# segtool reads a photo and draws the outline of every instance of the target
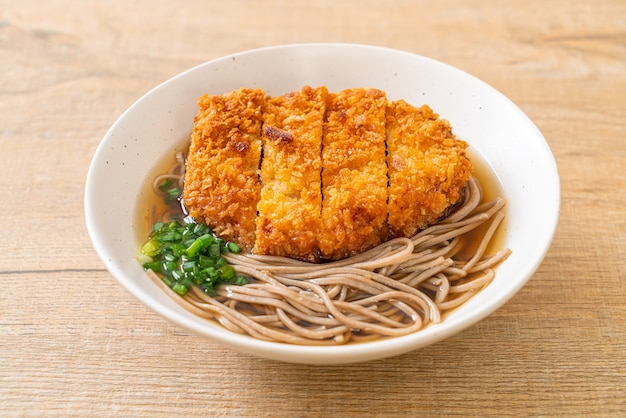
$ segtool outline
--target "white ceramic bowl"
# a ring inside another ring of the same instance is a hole
[[[147,93],[119,117],[104,137],[95,154],[87,177],[85,197],[86,224],[95,249],[110,273],[132,294],[163,317],[187,329],[240,352],[283,361],[316,364],[333,364],[365,361],[397,355],[434,343],[461,331],[487,316],[506,302],[529,280],[545,256],[556,228],[560,205],[559,178],[555,161],[546,142],[537,128],[519,108],[492,87],[460,70],[434,60],[413,54],[379,47],[341,44],[306,44],[273,47],[234,54],[205,63],[175,76]],[[389,99],[403,99],[415,105],[428,104],[443,117],[450,121],[457,136],[467,141],[474,153],[482,156],[499,178],[508,201],[508,216],[505,243],[513,253],[498,269],[496,277],[490,285],[439,323],[407,336],[366,343],[333,347],[302,346],[262,341],[233,333],[184,311],[149,280],[134,257],[138,247],[134,227],[137,197],[155,163],[168,154],[192,129],[197,97],[205,93],[218,94],[242,87],[263,88],[268,94],[277,95],[298,89],[305,85],[326,85],[331,92],[351,87],[374,87],[386,91]]]

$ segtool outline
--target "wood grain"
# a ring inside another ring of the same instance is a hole
[[[626,416],[626,129],[626,3],[620,0],[572,1],[372,1],[170,1],[0,1],[0,210],[0,279],[4,285],[0,297],[0,415],[9,416]],[[105,131],[127,107],[152,87],[187,68],[222,55],[258,47],[297,42],[356,42],[402,49],[445,61],[481,78],[507,95],[529,115],[545,136],[557,160],[562,184],[561,220],[550,252],[533,278],[509,303],[485,320],[448,340],[395,358],[346,366],[318,367],[279,363],[235,353],[180,329],[156,315],[121,288],[99,262],[87,236],[83,212],[84,183],[90,160]]]

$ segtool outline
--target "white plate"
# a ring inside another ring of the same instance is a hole
[[[535,272],[547,252],[557,225],[560,205],[559,178],[555,161],[547,144],[540,132],[524,113],[498,91],[463,71],[434,60],[406,52],[371,46],[339,44],[305,44],[280,46],[238,53],[211,61],[181,73],[150,91],[124,112],[105,135],[94,156],[86,181],[85,206],[87,227],[95,249],[108,270],[127,290],[160,315],[189,330],[238,351],[283,361],[317,364],[332,364],[366,361],[400,354],[437,342],[466,328],[487,316],[511,298]],[[386,91],[389,99],[403,99],[415,105],[428,104],[439,114],[450,121],[457,136],[468,142],[473,152],[486,160],[501,182],[509,206],[505,243],[514,253],[498,268],[496,278],[489,286],[451,314],[442,322],[407,336],[366,343],[332,347],[300,346],[262,341],[233,333],[188,313],[162,293],[146,276],[134,257],[137,247],[134,225],[137,196],[154,166],[190,133],[197,109],[196,98],[204,93],[217,94],[244,87],[261,88],[273,96],[301,88],[305,85],[326,85],[331,92],[351,87],[373,87]]]

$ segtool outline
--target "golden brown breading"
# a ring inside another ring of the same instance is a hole
[[[188,158],[183,197],[185,205],[190,215],[198,221],[203,221],[224,239],[236,241],[246,250],[251,250],[255,241],[255,231],[256,207],[260,193],[260,185],[258,177],[258,169],[261,153],[260,133],[262,118],[262,108],[265,95],[262,90],[240,89],[226,94],[213,96],[204,95],[198,99],[199,110],[195,118]]]
[[[200,97],[188,157],[183,197],[186,208],[195,219],[208,225],[224,239],[236,241],[248,252],[289,257],[309,261],[336,260],[360,253],[390,238],[413,235],[423,228],[437,221],[459,199],[461,190],[471,175],[472,167],[465,153],[468,144],[455,138],[448,121],[439,118],[427,105],[417,108],[401,100],[389,104],[383,91],[358,87],[330,95],[325,87],[307,88],[275,98],[266,97],[262,90],[241,89],[221,95]]]
[[[323,122],[327,92],[325,87],[313,88],[306,86],[302,90],[289,93],[279,97],[267,99],[263,119],[263,130],[262,134],[263,154],[261,169],[261,198],[258,204],[258,215],[256,223],[256,241],[254,253],[287,256],[308,261],[319,261],[319,250],[316,237],[320,228],[320,219],[322,199],[321,193],[320,174],[322,167],[320,158]]]
[[[409,237],[441,217],[449,207],[459,199],[461,190],[471,175],[471,164],[465,155],[466,143],[454,137],[449,122],[439,118],[427,104],[417,108],[399,100],[389,104],[387,111],[387,155],[389,183],[388,220],[391,237],[404,236]]]
[[[387,102],[385,92],[376,89],[356,88],[328,95],[326,123],[324,129],[322,156],[323,167],[322,174],[322,189],[323,201],[322,216],[323,228],[319,234],[320,248],[324,258],[339,259],[362,252],[377,245],[386,239],[387,197],[387,171],[385,155],[385,110]]]

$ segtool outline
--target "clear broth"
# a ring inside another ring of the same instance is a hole
[[[473,165],[473,174],[478,180],[481,186],[483,194],[482,198],[482,202],[487,202],[495,199],[499,197],[502,198],[505,196],[503,188],[497,176],[486,161],[478,154],[471,150],[467,153]],[[480,239],[489,227],[490,223],[486,223],[463,235],[464,243],[464,249],[457,256],[464,259],[464,255],[473,253],[480,243]],[[504,244],[506,233],[506,205],[503,209],[505,217],[490,240],[485,253],[487,255],[495,253],[504,248]]]
[[[189,145],[188,137],[180,140],[172,150],[157,162],[146,178],[137,200],[137,204],[135,214],[135,236],[138,247],[146,242],[152,229],[152,224],[157,221],[155,214],[162,213],[167,210],[178,214],[182,217],[183,215],[181,207],[177,201],[167,205],[164,199],[164,195],[156,192],[153,187],[153,183],[159,175],[170,172],[178,165],[176,159],[176,153],[180,152],[187,153]]]

